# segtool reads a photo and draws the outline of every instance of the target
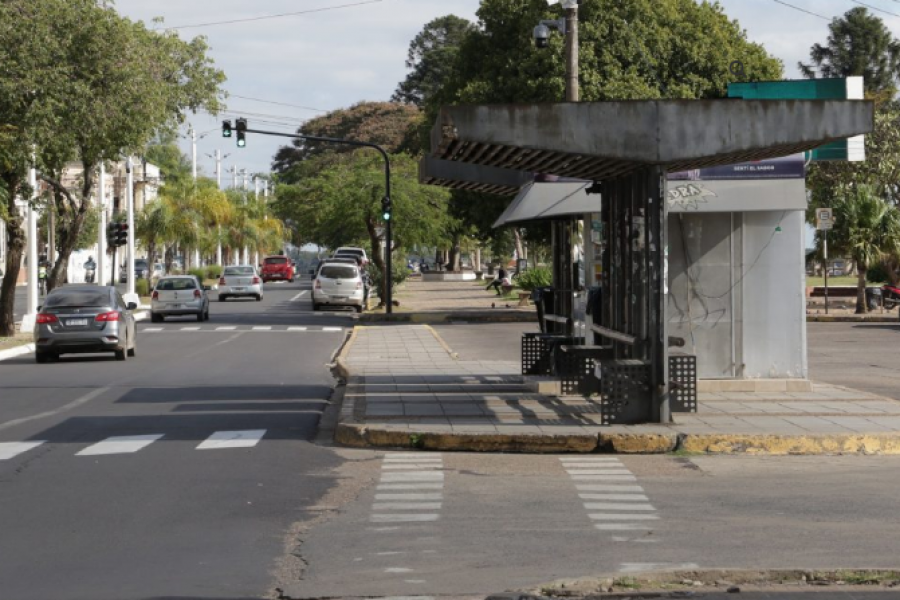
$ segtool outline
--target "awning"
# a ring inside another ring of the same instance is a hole
[[[585,190],[592,182],[535,183],[524,186],[519,193],[493,225],[497,228],[516,223],[561,218],[600,211],[600,196],[596,194],[588,195]]]

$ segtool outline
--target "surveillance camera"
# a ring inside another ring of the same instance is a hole
[[[548,47],[549,43],[549,39],[550,33],[549,29],[545,24],[541,24],[534,28],[533,35],[535,42],[537,48],[544,48]]]

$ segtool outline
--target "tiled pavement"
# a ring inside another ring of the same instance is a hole
[[[556,397],[532,393],[519,374],[520,363],[508,361],[461,361],[429,327],[418,324],[358,328],[344,359],[351,375],[345,394],[344,414],[358,423],[383,426],[387,429],[445,433],[494,433],[556,435],[615,433],[760,434],[783,435],[852,434],[900,433],[900,402],[840,387],[816,384],[811,392],[726,392],[700,394],[698,414],[676,414],[673,425],[600,426],[600,409],[597,401],[578,397]]]

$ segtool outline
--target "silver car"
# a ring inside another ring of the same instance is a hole
[[[224,301],[228,298],[235,297],[252,297],[259,301],[263,300],[263,283],[255,267],[247,265],[225,267],[219,281],[218,296],[219,301]]]
[[[177,316],[194,315],[200,323],[209,319],[209,299],[207,293],[209,288],[202,285],[196,276],[167,276],[159,279],[151,295],[151,322],[161,322],[168,316]]]
[[[358,313],[363,311],[365,300],[365,285],[358,265],[339,262],[324,262],[320,268],[314,281],[312,297],[314,311],[318,311],[323,306],[344,306],[354,308]]]
[[[57,360],[61,354],[113,352],[118,360],[123,361],[128,356],[136,356],[136,328],[132,311],[138,307],[133,303],[126,304],[121,295],[112,286],[74,285],[55,289],[47,295],[38,313],[34,330],[36,363],[44,363]]]

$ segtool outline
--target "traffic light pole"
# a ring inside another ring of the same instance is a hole
[[[391,172],[389,155],[381,146],[370,143],[343,139],[285,133],[251,129],[242,130],[251,133],[325,143],[329,143],[376,149],[383,158],[385,166],[385,196],[390,206],[391,192]],[[384,300],[387,314],[392,314],[392,226],[393,218],[387,218],[385,224],[385,280]]]

